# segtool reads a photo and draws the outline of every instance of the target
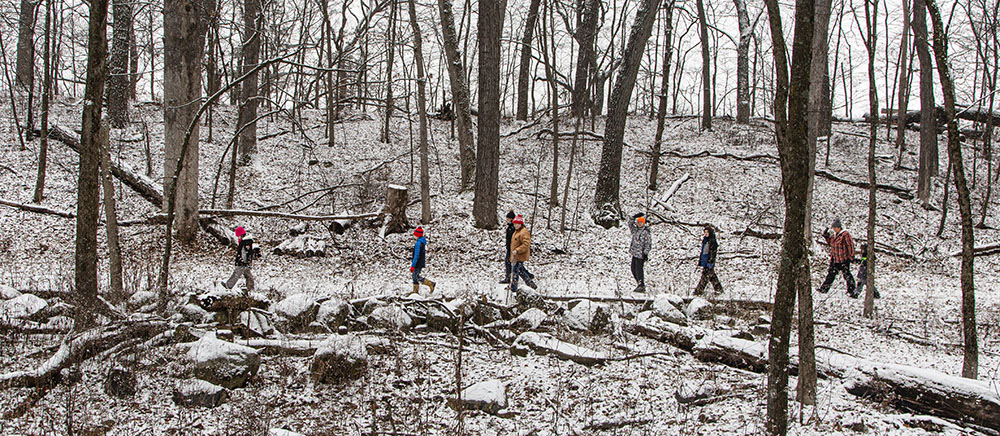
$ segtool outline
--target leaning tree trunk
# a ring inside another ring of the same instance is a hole
[[[506,1],[502,0],[497,2],[485,1],[479,3],[479,14],[477,26],[479,55],[479,70],[478,75],[479,103],[478,144],[475,177],[475,187],[473,207],[473,215],[476,227],[484,229],[495,229],[498,225],[497,211],[498,203],[499,163],[500,81],[500,46],[502,35]]]
[[[100,175],[104,202],[105,224],[109,256],[109,277],[111,294],[117,299],[124,298],[122,271],[122,261],[120,248],[114,184],[110,168],[111,161],[110,156],[110,141],[108,120],[102,123],[99,142],[100,150]]]
[[[865,0],[864,6],[866,19],[867,31],[865,44],[868,54],[869,110],[872,118],[869,127],[868,166],[868,174],[869,188],[867,233],[868,253],[866,264],[866,292],[863,307],[863,316],[870,319],[874,314],[874,290],[875,258],[874,254],[875,242],[876,208],[876,193],[875,154],[879,114],[875,67],[875,63],[877,40],[877,22],[878,0]]]
[[[664,38],[665,44],[662,67],[661,86],[657,111],[657,124],[653,148],[650,157],[650,172],[648,186],[650,190],[656,191],[659,167],[659,160],[661,156],[662,142],[665,120],[667,109],[669,85],[670,79],[670,65],[672,46],[672,39],[673,23],[672,19],[673,5],[673,0],[668,0],[665,9],[665,31]],[[745,4],[744,0],[736,0],[737,4],[743,3],[745,12]]]
[[[920,142],[918,164],[917,197],[925,208],[930,208],[931,177],[937,174],[938,168],[937,121],[933,84],[933,62],[930,54],[926,21],[926,0],[913,0],[913,15],[912,28],[914,33],[915,47],[920,65],[920,99],[921,105],[920,128]]]
[[[240,164],[244,165],[248,164],[257,147],[257,129],[256,122],[259,99],[258,73],[252,73],[241,84],[241,94],[236,127],[237,135],[237,146]],[[264,19],[263,18],[261,0],[244,0],[244,26],[242,50],[242,70],[244,74],[256,67],[259,62]]]
[[[209,14],[214,10],[214,0],[165,0],[164,9],[164,133],[165,160],[164,165],[164,197],[176,196],[171,190],[170,175],[175,173],[187,130],[197,111],[202,94],[201,89],[202,60]],[[182,241],[189,242],[194,240],[198,231],[198,186],[199,126],[195,124],[186,147],[186,154],[176,185],[177,235]]]
[[[122,128],[129,122],[128,103],[130,86],[128,73],[129,63],[129,35],[132,30],[132,4],[130,0],[113,0],[112,6],[113,20],[113,38],[109,68],[110,72],[107,89],[107,99],[108,113],[112,126],[116,128]]]
[[[787,68],[788,62],[778,0],[766,0],[772,37],[776,76],[774,108],[777,142],[780,159],[785,207],[785,217],[777,284],[768,349],[768,376],[766,433],[770,435],[783,435],[787,433],[788,407],[789,343],[793,312],[797,290],[808,281],[808,262],[805,229],[805,206],[807,195],[809,172],[809,155],[807,110],[809,96],[815,5],[813,0],[796,0],[793,49],[790,79]]]
[[[734,0],[736,8],[738,21],[739,37],[737,48],[737,111],[736,122],[742,124],[748,124],[751,112],[750,97],[749,66],[749,49],[751,41],[753,38],[753,28],[751,24],[747,8],[746,0]],[[669,47],[669,39],[667,43]]]
[[[30,0],[20,0],[20,7],[18,25],[18,37],[16,59],[16,81],[19,88],[27,92],[33,87],[34,81],[34,45],[33,40],[35,20],[35,3]]]
[[[522,39],[521,38],[517,94],[517,100],[516,119],[524,121],[528,116],[530,75],[531,47],[535,27],[538,19],[538,12],[541,0],[531,0],[529,4],[529,8]],[[439,5],[446,1],[450,4],[450,0],[439,0]],[[443,28],[448,25],[443,23]],[[448,63],[454,63],[450,59]],[[444,17],[442,11],[442,22]]]
[[[595,61],[595,46],[597,35],[597,29],[602,0],[578,0],[579,9],[578,26],[573,36],[579,46],[579,51],[575,73],[571,104],[574,116],[583,116],[587,106],[589,86],[591,77],[596,73],[593,68]]]
[[[77,193],[76,247],[75,262],[76,316],[74,328],[81,331],[93,325],[96,302],[98,298],[97,263],[97,233],[99,214],[99,166],[101,119],[105,83],[107,78],[107,57],[108,53],[106,29],[108,0],[92,0],[90,4],[87,63],[87,78],[85,87],[80,146],[80,160]]]
[[[461,191],[473,188],[476,162],[475,155],[475,138],[473,134],[473,125],[471,116],[469,88],[465,80],[466,74],[458,44],[458,36],[455,30],[454,17],[451,0],[438,0],[441,18],[443,43],[448,63],[448,70],[454,107],[456,114],[460,154]]]
[[[702,88],[703,92],[702,101],[702,130],[712,130],[712,118],[713,110],[711,64],[710,48],[709,43],[707,18],[705,13],[704,0],[696,0],[697,11],[700,30],[700,41],[702,56]]]
[[[897,121],[897,135],[895,141],[895,147],[898,151],[897,161],[895,166],[897,170],[902,168],[902,160],[905,148],[906,113],[909,100],[910,83],[908,53],[910,42],[909,38],[910,26],[910,0],[902,0],[903,22],[900,47],[899,64]]]
[[[408,0],[408,8],[410,21],[413,32],[414,58],[416,64],[417,82],[417,107],[419,119],[419,133],[420,173],[421,205],[422,216],[420,221],[425,225],[430,223],[431,219],[430,194],[428,159],[427,128],[426,101],[426,78],[423,59],[421,30],[417,18],[414,0]]]
[[[609,103],[609,112],[607,117],[600,165],[591,215],[595,223],[607,229],[618,225],[621,213],[620,198],[620,183],[623,140],[629,103],[644,50],[653,26],[661,0],[643,0],[637,12],[623,57],[622,69],[615,83]]]
[[[948,135],[948,151],[954,178],[959,207],[962,232],[962,255],[961,274],[964,356],[962,377],[974,379],[978,378],[978,344],[975,308],[974,279],[974,240],[970,196],[965,174],[958,128],[955,116],[955,91],[948,64],[947,39],[939,10],[935,0],[925,0],[927,8],[930,14],[934,31],[933,46],[945,102],[945,107]]]
[[[52,40],[52,0],[45,0],[46,13],[44,37],[43,81],[42,92],[39,156],[36,181],[33,199],[34,202],[39,204],[43,201],[46,175],[48,140],[48,128],[49,108],[52,85],[52,76],[50,67]]]

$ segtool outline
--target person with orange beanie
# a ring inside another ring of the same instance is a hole
[[[631,232],[631,242],[629,251],[632,257],[631,264],[631,272],[638,285],[633,292],[646,292],[644,277],[644,266],[648,258],[651,247],[651,234],[649,229],[646,225],[644,214],[638,212],[628,221],[628,225]]]

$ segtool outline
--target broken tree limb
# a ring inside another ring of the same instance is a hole
[[[860,188],[866,189],[870,186],[868,182],[851,181],[822,170],[817,170],[816,175],[832,181]],[[905,200],[911,200],[915,197],[909,190],[885,184],[876,184],[877,190],[894,194],[898,197]]]
[[[676,180],[664,193],[659,199],[653,198],[655,202],[666,210],[672,212],[676,212],[676,209],[669,205],[669,201],[678,190],[682,184],[691,178],[690,173],[686,173]]]
[[[30,212],[48,215],[52,215],[71,219],[77,217],[74,213],[52,209],[37,205],[27,204],[20,203],[3,199],[0,199],[0,205],[3,205]]]
[[[539,355],[549,355],[564,360],[568,360],[585,365],[594,365],[606,362],[608,358],[605,354],[559,340],[545,333],[526,332],[518,336],[511,348],[511,353],[518,356],[527,356],[530,350]]]
[[[973,248],[973,257],[984,256],[989,255],[1000,254],[1000,244],[991,244]],[[961,249],[957,251],[953,251],[953,252],[949,254],[953,257],[958,257],[962,255]]]
[[[201,209],[198,214],[219,217],[233,217],[244,216],[263,217],[282,218],[309,221],[325,221],[354,220],[379,217],[379,213],[369,213],[354,215],[308,215],[294,214],[270,211],[256,210],[222,209]]]

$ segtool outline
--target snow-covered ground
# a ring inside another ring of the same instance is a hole
[[[171,402],[175,358],[170,347],[130,357],[128,362],[87,362],[81,384],[54,387],[24,418],[0,421],[2,434],[63,434],[71,416],[75,429],[108,428],[107,434],[254,434],[281,427],[307,434],[441,434],[453,432],[458,420],[445,401],[454,392],[455,354],[452,337],[421,333],[418,337],[392,337],[395,354],[375,357],[364,379],[339,388],[314,385],[308,378],[308,357],[267,356],[249,388],[233,390],[227,403],[214,409],[186,409]],[[765,377],[699,361],[664,344],[630,335],[584,335],[561,331],[561,339],[619,356],[662,350],[670,354],[589,367],[548,357],[517,357],[483,343],[471,343],[463,356],[463,385],[499,378],[507,385],[510,416],[503,418],[477,412],[466,413],[463,426],[469,434],[757,434],[763,431]],[[726,289],[720,297],[741,300],[770,300],[774,290],[779,241],[738,236],[745,228],[780,233],[783,209],[777,161],[664,156],[660,165],[660,192],[685,173],[692,176],[669,201],[676,213],[657,207],[645,189],[655,122],[636,116],[629,121],[622,167],[622,201],[625,212],[652,211],[653,253],[645,271],[650,292],[689,295],[701,274],[695,262],[701,231],[697,226],[661,222],[712,223],[720,230],[719,274]],[[954,191],[942,238],[934,237],[941,214],[880,190],[876,239],[921,260],[879,257],[877,284],[882,295],[874,321],[861,318],[861,301],[848,298],[839,280],[830,294],[815,294],[816,343],[878,362],[902,363],[959,375],[962,363],[958,259],[949,255],[961,247]],[[405,118],[394,119],[393,146],[377,143],[380,121],[374,117],[338,124],[332,147],[327,145],[320,127],[296,134],[285,119],[261,122],[259,151],[251,166],[238,169],[234,209],[254,209],[286,202],[315,189],[346,185],[323,198],[314,193],[277,209],[311,214],[362,213],[379,209],[387,183],[409,186],[411,201],[419,197],[417,159],[410,156],[410,127]],[[633,295],[628,263],[628,229],[594,226],[588,215],[602,143],[582,136],[570,186],[566,233],[557,231],[561,208],[548,206],[552,151],[549,136],[537,137],[545,121],[501,140],[500,209],[522,212],[533,233],[534,250],[529,265],[545,295]],[[313,222],[310,233],[330,240],[329,256],[301,259],[271,254],[296,222],[272,218],[220,219],[228,227],[245,226],[266,252],[254,267],[258,288],[275,299],[297,293],[345,298],[409,293],[409,234],[378,237],[378,229],[355,227],[337,236]],[[472,227],[472,193],[459,193],[458,150],[447,123],[432,120],[430,165],[433,221],[424,225],[429,242],[427,275],[444,295],[508,301],[502,285],[502,230],[484,231]],[[72,284],[74,221],[1,207],[0,212],[0,283],[23,289],[66,289]],[[819,405],[800,414],[796,405],[792,434],[852,434],[863,427],[876,434],[920,434],[909,414],[847,394],[839,380],[819,381]],[[686,155],[707,151],[744,156],[777,153],[769,123],[758,122],[748,128],[720,120],[714,132],[699,132],[696,119],[669,120],[664,150]],[[995,385],[1000,381],[1000,268],[994,256],[976,258],[977,313],[980,325],[980,380]],[[192,246],[176,246],[171,279],[178,292],[201,288],[230,274],[233,253],[204,235]],[[865,237],[868,191],[817,177],[813,228],[817,233],[838,216],[856,239]],[[29,203],[34,185],[38,141],[21,152],[9,124],[0,127],[0,163],[14,171],[0,168],[0,198]],[[145,288],[156,278],[163,227],[131,226],[122,228],[128,293]],[[200,187],[203,207],[211,205],[216,172],[234,128],[235,109],[225,106],[216,112],[212,143],[202,127]],[[76,154],[52,141],[44,206],[75,212]],[[823,147],[817,168],[853,181],[865,181],[867,142],[862,138],[835,133],[827,166]],[[4,371],[29,368],[47,358],[58,337],[6,335],[0,342],[0,366]],[[104,372],[115,363],[134,366],[140,374],[139,395],[128,401],[106,396],[101,386]],[[142,126],[112,132],[115,159],[139,173],[146,170]],[[894,153],[881,131],[877,154],[879,182],[915,191],[915,170],[893,170]],[[162,178],[162,124],[158,106],[140,105],[134,116],[149,125],[153,179]],[[680,406],[673,395],[684,384],[717,388],[726,394],[704,406]],[[123,185],[119,190],[120,220],[144,218],[158,211]],[[63,128],[79,127],[79,104],[55,103],[53,119]],[[972,206],[978,215],[985,190],[985,163],[979,158]],[[812,263],[814,288],[822,281],[828,256],[818,243]],[[0,409],[9,410],[31,390],[0,390]],[[571,140],[560,140],[559,189],[565,184]],[[997,230],[976,230],[977,245],[999,242]],[[908,132],[907,168],[915,165],[916,132]],[[605,431],[586,426],[631,419],[637,422]],[[863,133],[868,127],[837,123],[835,132]],[[226,173],[220,177],[216,208],[225,205]],[[943,177],[935,180],[932,203],[941,205]],[[306,127],[323,124],[320,112],[306,112]],[[737,325],[746,329],[759,313],[749,312]],[[419,202],[408,210],[411,225],[419,220]],[[524,125],[505,121],[502,133],[519,130]],[[1000,226],[992,203],[986,223]],[[941,176],[948,164],[941,139]],[[966,147],[966,167],[972,177],[973,159]],[[600,119],[586,130],[603,133]]]

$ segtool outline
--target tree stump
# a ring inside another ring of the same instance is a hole
[[[386,203],[384,212],[386,213],[387,217],[381,233],[383,237],[392,233],[403,233],[410,227],[406,217],[406,210],[408,203],[408,191],[406,187],[391,184],[387,186]]]

